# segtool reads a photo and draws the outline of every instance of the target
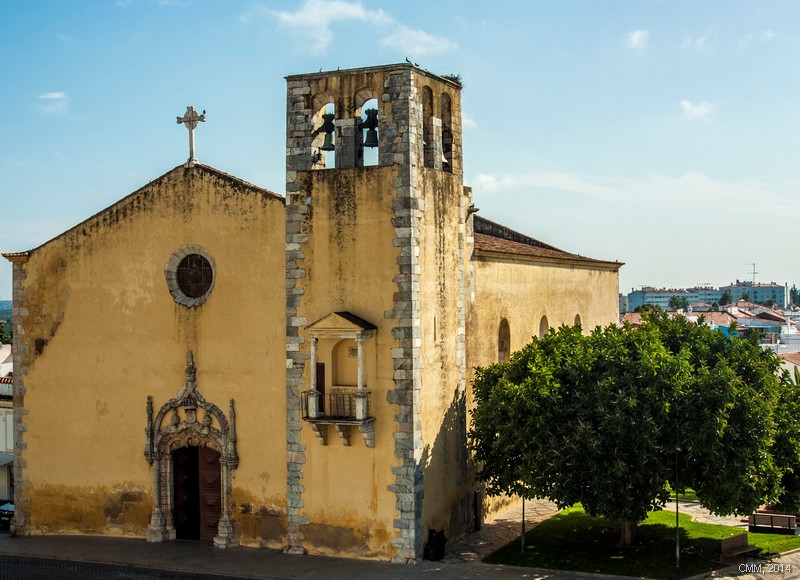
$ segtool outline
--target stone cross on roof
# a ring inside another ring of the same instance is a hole
[[[177,117],[177,124],[183,123],[189,131],[189,141],[190,155],[185,166],[188,167],[192,167],[196,164],[197,160],[195,156],[194,143],[194,130],[197,126],[198,122],[205,122],[205,109],[202,114],[198,115],[193,106],[188,106],[185,115],[182,117]]]

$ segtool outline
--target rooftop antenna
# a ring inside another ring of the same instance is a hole
[[[752,283],[755,287],[756,279],[756,274],[760,272],[756,272],[756,266],[755,262],[750,264],[744,264],[747,265],[752,265]]]

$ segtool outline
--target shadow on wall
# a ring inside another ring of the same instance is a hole
[[[466,394],[456,389],[442,420],[440,428],[432,444],[425,446],[420,461],[420,465],[424,474],[424,491],[422,519],[421,523],[424,527],[424,537],[428,538],[428,529],[444,530],[447,539],[454,539],[474,528],[475,518],[473,496],[476,485],[474,478],[468,480],[467,461],[468,457],[466,431]]]

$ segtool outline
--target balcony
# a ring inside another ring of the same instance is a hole
[[[302,419],[309,423],[315,435],[322,445],[327,445],[327,434],[328,426],[332,426],[339,436],[345,446],[350,446],[350,431],[353,426],[359,427],[367,447],[374,448],[374,424],[375,418],[371,416],[370,391],[351,387],[332,387],[325,394],[315,390],[302,391],[301,395],[302,401]]]

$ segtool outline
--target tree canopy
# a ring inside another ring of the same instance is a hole
[[[479,475],[490,495],[508,493],[530,498],[548,498],[562,508],[581,502],[587,514],[623,520],[623,544],[631,543],[634,523],[644,519],[648,511],[661,509],[668,498],[668,489],[694,488],[701,503],[716,514],[749,514],[764,503],[800,504],[800,479],[792,470],[800,464],[800,397],[795,382],[777,375],[779,359],[753,342],[717,332],[704,325],[657,313],[648,315],[640,328],[609,326],[584,336],[578,327],[562,327],[534,340],[505,363],[478,369],[474,385],[476,403],[469,437],[480,468]]]
[[[689,301],[687,296],[682,296],[674,295],[670,297],[668,302],[669,308],[672,310],[685,309],[689,307]]]

